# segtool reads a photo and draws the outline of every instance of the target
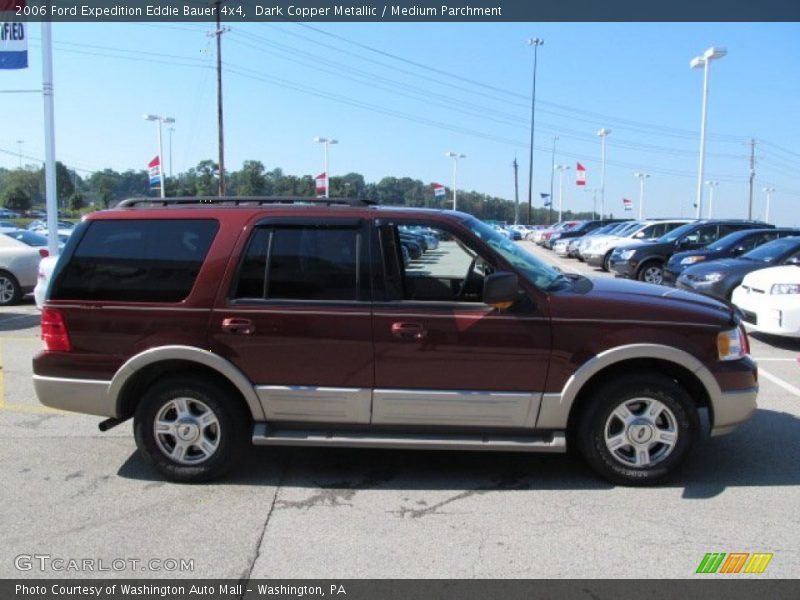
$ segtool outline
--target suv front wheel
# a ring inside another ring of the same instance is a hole
[[[137,407],[134,418],[134,430],[137,446],[146,458],[168,479],[179,482],[195,482],[206,481],[220,477],[235,465],[248,444],[250,433],[248,429],[249,419],[237,397],[212,379],[201,377],[177,376],[160,380],[148,390]]]
[[[663,264],[658,261],[647,261],[640,269],[638,273],[638,279],[641,281],[654,284],[661,284],[663,280]]]
[[[597,473],[613,483],[628,485],[645,485],[654,483],[668,476],[687,455],[699,429],[698,413],[686,390],[673,380],[655,373],[624,377],[604,386],[590,400],[580,417],[578,428],[578,446],[584,458]]]

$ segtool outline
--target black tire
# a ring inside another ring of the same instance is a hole
[[[22,297],[21,288],[16,278],[10,273],[6,271],[0,271],[0,306],[9,306],[18,304]]]
[[[603,478],[613,483],[623,485],[651,485],[669,477],[686,457],[700,430],[700,422],[697,409],[686,390],[673,380],[657,373],[643,373],[618,379],[600,388],[584,407],[578,419],[575,438],[580,453],[592,469]],[[652,425],[647,425],[648,417],[637,412],[640,405],[643,410],[660,405],[666,409],[660,411]],[[622,406],[627,407],[632,419],[626,427],[615,413]],[[661,443],[656,436],[674,434],[673,443]],[[640,452],[650,464],[643,461],[641,466],[633,464]],[[617,438],[625,440],[613,450],[609,448]],[[643,441],[633,441],[639,436]]]
[[[603,259],[602,266],[602,270],[606,272],[610,272],[610,260],[613,249],[607,252]]]
[[[148,389],[136,409],[134,417],[134,433],[137,446],[147,460],[163,475],[171,481],[189,483],[208,481],[221,477],[236,465],[250,444],[251,420],[241,401],[229,390],[211,378],[182,375],[161,379]],[[155,423],[158,416],[170,421],[172,412],[175,416],[173,433],[167,432],[155,435]],[[179,445],[185,448],[183,461],[177,460],[168,454],[171,442],[173,449]],[[182,419],[174,407],[182,398],[189,411]],[[213,413],[216,422],[205,426],[200,419],[206,416],[206,408]],[[186,441],[179,440],[178,435],[186,436]],[[213,447],[214,451],[208,451],[206,447]]]
[[[663,281],[663,263],[657,260],[650,260],[641,265],[637,274],[637,279],[644,282],[660,285]]]

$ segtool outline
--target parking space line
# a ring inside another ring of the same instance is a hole
[[[800,398],[800,389],[792,385],[771,373],[761,368],[759,370],[759,375],[763,377],[787,391]]]
[[[794,358],[760,358],[752,357],[758,362],[764,362],[768,361],[773,362],[795,362],[798,360]]]

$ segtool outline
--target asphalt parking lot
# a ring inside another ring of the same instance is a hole
[[[208,485],[177,485],[166,482],[137,455],[129,422],[104,434],[97,431],[98,418],[62,413],[37,404],[31,381],[31,358],[40,347],[37,311],[30,300],[20,306],[0,309],[0,508],[3,534],[0,538],[0,577],[57,577],[394,578],[695,578],[695,570],[706,552],[767,552],[775,555],[761,577],[794,578],[800,576],[800,375],[798,342],[751,336],[752,354],[759,361],[761,388],[757,416],[731,435],[700,441],[677,480],[657,488],[633,489],[613,486],[595,478],[581,462],[571,456],[328,449],[254,448],[242,468],[224,482]],[[110,571],[58,571],[18,557],[34,555],[118,566]],[[535,250],[566,271],[600,274],[576,261],[556,259],[551,252]],[[171,570],[180,561],[191,561],[191,569]]]

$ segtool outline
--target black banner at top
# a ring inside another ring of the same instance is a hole
[[[354,0],[212,0],[28,0],[27,4],[13,0],[0,0],[0,8],[6,8],[0,20],[14,20],[68,22],[114,22],[215,21],[218,17],[225,23],[262,21],[347,22],[482,22],[693,22],[800,21],[800,0],[631,0],[437,0]]]

